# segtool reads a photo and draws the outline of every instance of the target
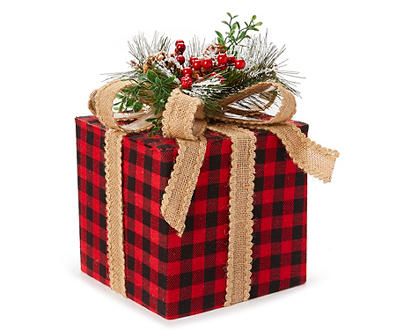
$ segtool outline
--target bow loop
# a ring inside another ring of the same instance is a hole
[[[272,82],[260,82],[244,89],[223,99],[220,103],[222,107],[222,111],[213,115],[211,118],[226,122],[239,124],[250,127],[255,126],[268,125],[284,123],[290,120],[296,112],[296,101],[294,95],[281,84]],[[268,115],[270,108],[277,96],[281,99],[279,109],[275,116]],[[238,105],[250,105],[256,108],[255,110],[251,108],[239,108]]]
[[[118,93],[123,90],[123,89],[132,85],[133,84],[129,81],[114,80],[106,84],[97,90],[93,91],[90,96],[88,104],[89,110],[97,117],[104,127],[111,129],[120,131],[124,133],[140,132],[151,128],[152,124],[147,119],[154,117],[154,113],[149,109],[144,109],[140,112],[134,113],[125,113],[120,118],[116,116],[113,110],[114,101]],[[134,120],[125,124],[119,124],[118,119],[129,120]]]

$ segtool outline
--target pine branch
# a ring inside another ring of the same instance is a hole
[[[137,64],[140,68],[143,66],[148,58],[160,52],[165,52],[167,53],[170,48],[170,38],[164,35],[160,35],[158,32],[154,33],[151,43],[143,34],[139,34],[133,37],[132,41],[128,43],[131,54],[133,58],[133,62]]]

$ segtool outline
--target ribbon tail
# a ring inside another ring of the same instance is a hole
[[[167,186],[164,193],[161,205],[161,212],[166,222],[177,231],[178,235],[182,237],[185,227],[185,222],[191,201],[197,182],[201,167],[202,167],[207,145],[207,141],[204,136],[200,136],[198,141],[176,139],[179,146],[178,154]]]
[[[323,147],[305,136],[296,125],[289,123],[284,124],[268,125],[256,127],[259,129],[263,129],[268,130],[276,135],[281,140],[293,162],[301,169],[305,172],[321,180],[326,183],[331,181],[333,171],[336,159],[340,156],[338,151]]]

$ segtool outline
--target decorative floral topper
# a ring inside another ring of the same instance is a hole
[[[254,84],[265,81],[273,81],[281,83],[292,92],[297,93],[294,87],[296,83],[287,77],[298,77],[296,72],[287,71],[283,70],[284,62],[277,62],[286,48],[278,49],[275,45],[267,41],[267,35],[250,36],[251,32],[257,32],[262,23],[257,21],[257,17],[253,15],[249,22],[240,23],[237,19],[238,16],[227,13],[228,19],[221,22],[228,28],[224,34],[216,30],[216,39],[207,45],[195,37],[187,44],[182,40],[175,40],[174,49],[171,53],[171,42],[169,38],[163,35],[155,34],[151,43],[142,35],[137,35],[129,45],[131,54],[133,58],[130,63],[132,68],[129,72],[113,74],[119,79],[132,81],[132,85],[123,90],[117,97],[114,106],[115,110],[121,112],[139,112],[146,106],[150,106],[157,117],[150,119],[154,126],[153,131],[159,130],[161,126],[161,116],[168,98],[173,90],[179,86],[186,94],[201,98],[205,105],[206,113],[210,114],[220,111],[219,101],[224,98]],[[241,106],[246,107],[246,101]],[[255,104],[254,100],[248,103]]]

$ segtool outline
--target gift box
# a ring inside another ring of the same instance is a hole
[[[302,284],[306,281],[306,239],[307,173],[325,182],[330,182],[338,152],[321,146],[307,137],[308,125],[292,120],[296,110],[296,83],[290,80],[298,74],[283,69],[284,63],[278,60],[283,51],[260,35],[253,39],[248,33],[257,30],[261,24],[255,15],[241,26],[236,16],[227,12],[229,31],[224,34],[216,30],[217,39],[204,46],[195,39],[186,46],[184,40],[176,40],[174,50],[167,36],[154,35],[151,42],[142,35],[136,36],[130,44],[130,71],[110,75],[112,80],[91,93],[88,106],[94,117],[77,118],[80,226],[82,270],[120,294],[170,320],[228,306]]]
[[[121,158],[123,223],[124,292],[127,297],[167,319],[174,319],[222,307],[226,304],[229,233],[230,179],[232,142],[230,138],[218,132],[207,130],[204,134],[207,141],[206,150],[186,219],[184,232],[181,236],[165,221],[159,208],[178,154],[177,140],[157,134],[151,136],[146,132],[128,134],[122,138]],[[256,137],[254,189],[253,200],[253,225],[251,255],[251,272],[249,298],[254,298],[302,284],[306,281],[306,262],[307,176],[292,160],[281,141],[274,133],[266,130],[253,130]],[[78,164],[81,268],[83,272],[106,285],[110,285],[110,259],[108,255],[108,246],[105,165],[105,128],[94,116],[76,118]],[[307,134],[308,127],[305,123],[295,122],[303,134]]]

